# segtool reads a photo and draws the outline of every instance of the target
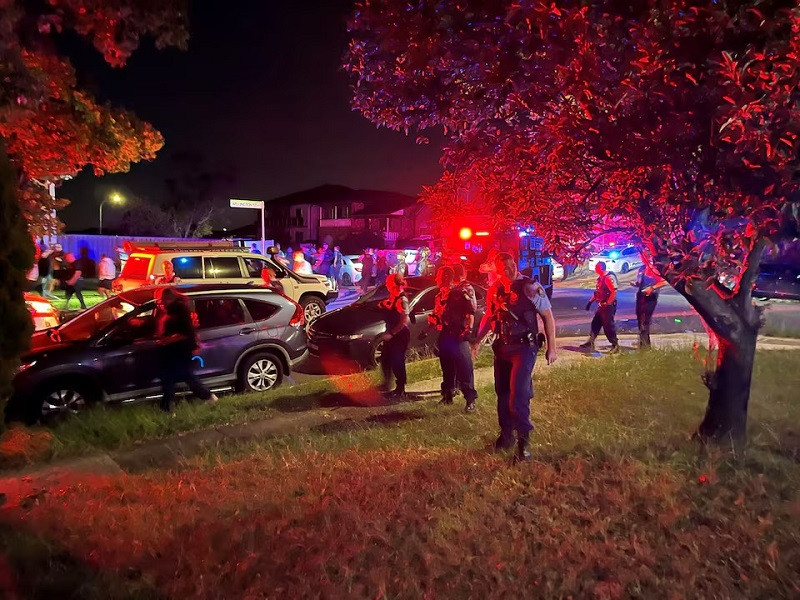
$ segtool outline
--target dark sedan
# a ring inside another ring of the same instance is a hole
[[[160,359],[162,352],[155,339],[156,323],[159,317],[154,297],[157,286],[148,286],[124,292],[99,304],[60,326],[33,334],[30,351],[21,358],[21,365],[14,379],[14,392],[6,407],[6,420],[36,421],[40,416],[56,411],[73,411],[93,402],[104,400],[127,400],[160,395]],[[264,391],[279,385],[284,375],[307,355],[305,328],[302,308],[290,299],[261,287],[246,285],[205,285],[176,286],[189,299],[197,327],[200,348],[195,357],[197,374],[201,380],[214,389],[232,388],[243,391]]]
[[[385,286],[380,286],[363,296],[352,305],[326,313],[317,319],[308,329],[310,354],[321,358],[331,355],[351,359],[363,365],[376,365],[380,356],[380,344],[378,337],[385,332],[384,312],[378,305],[380,301],[388,297],[388,291]],[[409,299],[411,322],[411,339],[410,348],[417,349],[432,348],[438,335],[428,323],[428,316],[432,313],[437,289],[434,279],[425,277],[409,277],[407,281],[406,295]],[[476,318],[476,328],[485,310],[486,290],[474,284],[478,307]]]

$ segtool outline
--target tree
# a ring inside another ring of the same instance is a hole
[[[358,2],[349,27],[352,37],[344,66],[353,79],[353,106],[374,123],[407,132],[441,127],[450,137],[442,158],[446,171],[442,179],[423,194],[440,220],[475,203],[501,227],[517,222],[535,225],[551,247],[579,259],[587,238],[605,227],[623,227],[636,236],[661,274],[700,314],[718,345],[716,367],[705,375],[710,394],[706,414],[696,433],[703,439],[744,441],[753,361],[761,314],[750,299],[763,248],[774,239],[798,234],[798,137],[800,133],[800,11],[796,0],[627,2],[577,0],[557,3],[467,0],[372,0]]]
[[[0,226],[0,238],[3,242],[0,264],[0,314],[13,316],[25,311],[21,282],[33,259],[31,238],[19,214],[25,213],[34,234],[52,230],[51,209],[58,207],[45,191],[47,182],[57,182],[91,164],[97,173],[126,170],[132,162],[152,157],[164,142],[159,133],[130,113],[99,104],[85,91],[78,89],[74,71],[67,59],[59,55],[51,36],[69,29],[91,42],[112,67],[122,67],[145,35],[153,36],[158,47],[170,45],[186,46],[186,0],[49,0],[45,2],[24,2],[17,0],[0,0],[0,128]],[[29,337],[14,319],[4,318],[0,332],[0,398],[8,388],[19,353],[24,350]],[[6,164],[10,156],[15,171],[10,175]],[[15,192],[8,189],[11,177],[16,181]]]

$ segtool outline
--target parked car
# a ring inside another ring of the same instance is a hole
[[[352,305],[332,311],[316,320],[308,329],[310,354],[317,357],[332,355],[351,359],[363,365],[375,365],[380,360],[381,344],[378,338],[385,331],[384,314],[377,304],[389,296],[386,286],[380,286],[363,296]],[[411,338],[410,347],[415,349],[432,348],[438,336],[428,323],[427,317],[432,313],[437,289],[434,279],[425,277],[408,277],[406,295],[408,296],[411,319]],[[476,330],[485,310],[486,290],[474,284],[478,306],[476,318]]]
[[[359,255],[343,255],[343,264],[339,275],[341,286],[351,286],[360,281],[362,276],[362,263]]]
[[[156,321],[159,316],[154,297],[157,286],[146,286],[118,294],[59,326],[33,335],[30,349],[21,359],[21,365],[13,381],[14,391],[6,406],[6,420],[22,420],[31,424],[42,416],[58,411],[74,411],[94,402],[119,401],[158,396],[161,392],[159,377],[161,352],[155,341]],[[231,388],[240,391],[266,391],[280,384],[284,376],[306,356],[307,348],[303,310],[297,303],[268,289],[245,285],[206,285],[180,285],[177,289],[188,296],[197,322],[200,348],[195,358],[200,379],[215,390]]]
[[[564,279],[564,266],[553,259],[552,259],[552,281],[560,281]]]
[[[598,262],[605,262],[608,272],[624,274],[634,269],[638,269],[643,263],[641,255],[636,246],[630,246],[623,248],[612,248],[603,251],[590,257],[589,262],[589,268],[594,270]]]
[[[754,297],[800,300],[800,265],[796,265],[776,263],[762,263],[753,293]]]
[[[326,311],[326,303],[338,297],[337,285],[321,274],[300,275],[271,257],[250,253],[241,248],[184,246],[178,247],[152,246],[134,248],[114,284],[116,290],[125,291],[153,283],[163,274],[162,264],[166,259],[172,263],[175,273],[183,283],[198,283],[261,284],[261,270],[266,266],[273,269],[287,296],[303,307],[306,321],[310,322]]]
[[[58,326],[59,322],[59,311],[54,307],[50,301],[41,296],[31,293],[25,293],[24,299],[33,321],[35,330],[37,331]]]

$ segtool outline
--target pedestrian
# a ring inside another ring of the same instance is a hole
[[[275,246],[276,251],[274,256],[278,261],[283,262],[285,261],[286,255],[281,249],[281,247],[280,243],[276,243]]]
[[[40,285],[40,275],[38,263],[38,259],[34,261],[32,266],[26,274],[27,284],[27,291],[32,292],[36,291],[38,286]]]
[[[203,400],[215,402],[219,399],[205,386],[201,383],[194,372],[193,355],[199,346],[189,305],[188,298],[173,288],[166,287],[157,294],[157,304],[160,314],[157,331],[156,342],[161,351],[161,373],[162,395],[160,407],[164,412],[172,413],[176,384],[185,382],[194,395]]]
[[[41,255],[38,261],[38,265],[40,280],[40,285],[42,296],[48,299],[54,299],[57,297],[52,292],[53,282],[54,260],[54,255],[53,250],[46,246],[43,246]]]
[[[319,247],[316,260],[314,267],[314,272],[325,276],[329,278],[331,277],[331,268],[333,260],[333,254],[330,250],[327,243]]]
[[[480,265],[479,272],[486,275],[488,288],[491,288],[497,280],[497,272],[495,266],[495,259],[499,251],[497,248],[491,248],[488,252],[486,261]]]
[[[304,254],[301,250],[297,250],[294,254],[293,270],[296,274],[305,275],[309,275],[313,274],[312,266],[305,258]]]
[[[465,412],[473,412],[476,407],[477,393],[474,386],[474,367],[469,343],[475,339],[474,332],[477,303],[474,288],[466,279],[466,272],[463,265],[457,264],[451,268],[453,275],[453,284],[442,316],[442,329],[439,341],[440,354],[445,355],[448,372],[443,385],[443,390],[450,390],[450,395],[443,398],[443,403],[452,404],[454,390],[460,389],[466,401]]]
[[[275,271],[269,267],[263,267],[261,273],[264,287],[265,287],[281,294],[284,294],[284,288],[281,282],[277,280]]]
[[[405,280],[400,274],[394,274],[387,278],[386,284],[390,296],[378,305],[383,310],[386,327],[386,331],[380,338],[382,342],[381,364],[384,380],[384,389],[389,390],[392,374],[395,379],[395,388],[389,393],[390,397],[400,399],[404,398],[407,379],[405,359],[410,340],[410,333],[409,304],[404,292],[406,284]]]
[[[106,298],[109,298],[112,293],[112,285],[116,275],[116,267],[113,260],[105,254],[101,254],[101,259],[98,265],[98,292]]]
[[[433,312],[428,317],[428,323],[438,334],[436,349],[438,355],[443,376],[441,391],[442,397],[440,403],[445,404],[452,404],[454,392],[454,385],[450,384],[450,373],[454,369],[447,354],[442,354],[441,347],[443,318],[450,292],[453,285],[454,277],[452,268],[443,265],[436,273],[436,283],[438,290],[434,300]]]
[[[344,263],[344,259],[339,246],[334,246],[333,250],[333,254],[331,270],[331,274],[334,281],[339,284],[341,270]]]
[[[648,265],[642,265],[639,270],[635,281],[630,285],[637,288],[636,301],[636,312],[639,335],[639,349],[645,349],[651,347],[650,330],[651,320],[657,304],[659,295],[658,289],[665,286],[667,282],[662,278]]]
[[[406,257],[404,252],[401,251],[397,253],[397,262],[392,271],[393,273],[401,275],[404,278],[408,276],[408,266],[406,262]]]
[[[381,250],[377,252],[377,257],[373,268],[374,272],[376,286],[381,286],[385,284],[390,271],[389,265],[386,256],[386,251]]]
[[[261,252],[256,243],[252,243],[251,246],[250,252],[254,254],[261,254]]]
[[[491,329],[498,336],[493,344],[495,389],[497,397],[497,410],[500,433],[494,444],[495,451],[507,450],[514,446],[514,431],[517,435],[515,460],[530,460],[530,453],[528,449],[530,433],[534,428],[530,420],[530,402],[534,395],[532,373],[541,342],[537,315],[543,319],[547,348],[545,356],[548,364],[553,364],[557,359],[555,340],[555,323],[550,303],[541,284],[519,274],[514,258],[509,253],[501,252],[494,258],[498,279],[489,291],[487,301],[487,310],[482,320],[476,340],[472,344],[473,355],[477,356],[482,341]]]
[[[595,292],[585,307],[587,311],[591,310],[592,302],[598,302],[598,307],[592,320],[589,339],[579,347],[594,350],[597,336],[602,328],[607,339],[611,343],[610,354],[616,354],[620,352],[614,317],[617,307],[617,286],[615,278],[607,271],[605,263],[601,261],[596,264],[595,270],[598,276]]]
[[[361,293],[365,294],[369,287],[372,276],[372,272],[374,264],[374,261],[371,248],[366,248],[361,256],[362,270],[362,276],[360,282]]]
[[[169,260],[164,260],[162,263],[163,274],[157,277],[155,280],[155,285],[173,285],[178,284],[181,282],[180,278],[176,275],[172,262]]]
[[[86,305],[82,294],[83,284],[83,266],[80,260],[75,257],[72,253],[68,253],[63,257],[66,264],[65,280],[64,281],[66,293],[65,309],[68,309],[70,301],[73,295],[77,297],[82,310],[86,310]]]

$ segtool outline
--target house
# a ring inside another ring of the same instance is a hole
[[[295,246],[305,242],[317,242],[340,243],[346,239],[369,234],[383,240],[383,247],[392,247],[400,240],[413,238],[417,235],[418,217],[423,208],[416,197],[393,192],[373,190],[359,190],[337,185],[325,185],[267,201],[265,220],[268,236],[289,246]],[[260,222],[256,221],[251,225],[236,230],[235,234],[241,236],[250,235],[256,238],[260,233]]]

